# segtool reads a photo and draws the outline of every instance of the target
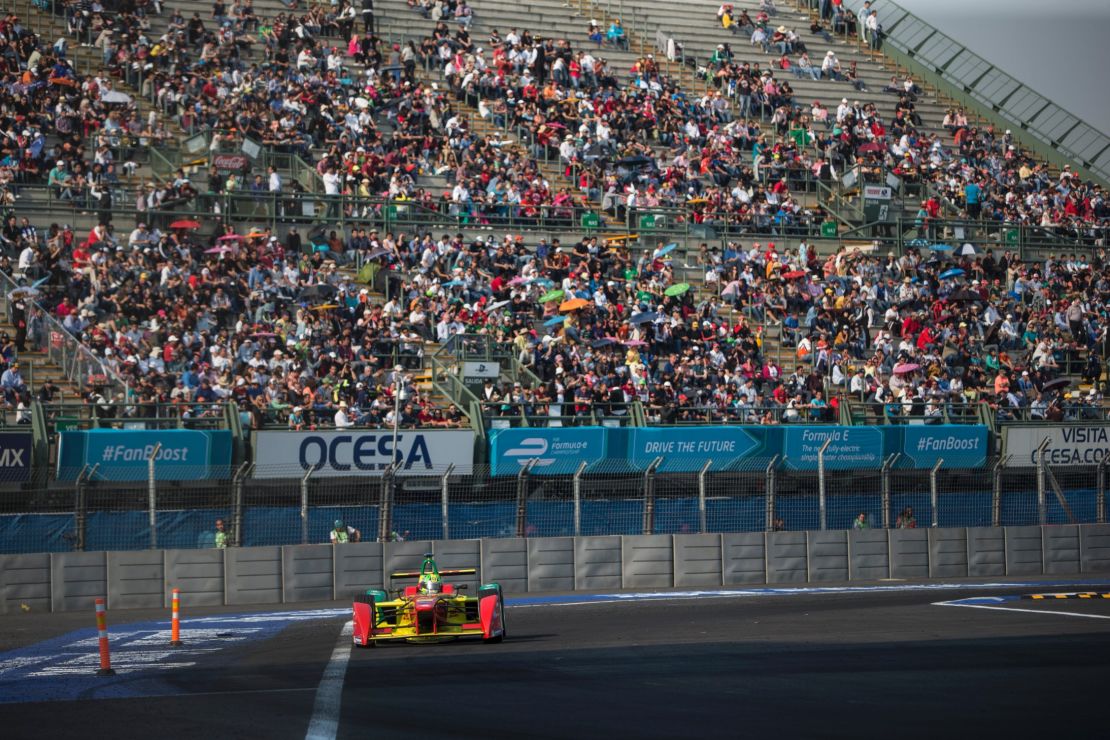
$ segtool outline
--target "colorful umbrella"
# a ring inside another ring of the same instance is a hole
[[[933,251],[949,252],[954,251],[954,247],[950,245],[939,243],[935,243],[928,248]]]
[[[249,239],[262,238],[268,235],[264,232],[256,230],[253,230],[247,234],[246,234],[245,238]]]
[[[691,286],[687,283],[680,283],[669,286],[664,292],[665,296],[672,297],[682,295],[689,291]]]
[[[508,282],[508,286],[518,286],[523,284],[527,281],[521,276],[517,276],[513,278]]]
[[[1067,378],[1060,377],[1046,382],[1042,387],[1043,392],[1048,392],[1065,388],[1069,386],[1072,382]]]
[[[188,219],[176,220],[170,224],[170,229],[193,229],[200,228],[201,224],[194,220]]]
[[[510,304],[510,300],[501,300],[503,301],[498,301],[489,305],[487,309],[486,308],[487,313],[491,313],[504,307]]]
[[[654,321],[659,315],[657,312],[645,311],[633,316],[630,320],[630,324],[637,325]]]
[[[22,286],[14,289],[8,293],[8,297],[14,299],[33,298],[39,295],[40,291],[33,287],[27,286]]]
[[[662,247],[657,250],[656,255],[658,257],[666,256],[675,250],[679,246],[677,242],[673,243],[670,243]]]
[[[899,374],[903,374],[913,372],[920,369],[920,365],[916,363],[902,363],[897,365],[893,369],[894,373]]]
[[[603,338],[591,342],[590,346],[593,348],[602,348],[613,344],[613,340],[607,338]]]
[[[559,307],[561,311],[575,311],[583,309],[591,304],[588,300],[581,298],[574,298],[569,300],[562,302]]]
[[[560,299],[564,296],[564,291],[560,289],[552,290],[540,297],[539,302],[545,303]]]
[[[560,315],[558,316],[554,316],[546,321],[544,322],[544,326],[549,327],[564,323],[567,317]]]
[[[233,248],[228,246],[217,246],[204,251],[207,254],[223,254],[232,252],[237,251]]]
[[[448,288],[453,287],[464,285],[465,281],[454,279],[449,281],[442,284],[442,287]]]
[[[625,345],[629,347],[635,347],[646,346],[648,342],[636,339],[624,341]]]
[[[929,248],[929,243],[927,239],[921,238],[917,238],[908,242],[907,246],[914,248]]]
[[[964,243],[960,249],[958,253],[962,256],[972,256],[978,254],[978,250],[973,244],[969,243]]]
[[[311,310],[320,311],[335,309],[339,308],[339,304],[322,304],[317,306],[313,306]]]
[[[953,268],[940,273],[938,277],[941,279],[947,279],[956,277],[960,276],[964,274],[964,270],[959,268]]]
[[[244,237],[241,235],[235,234],[228,234],[218,238],[217,241],[243,241]]]
[[[783,277],[787,279],[794,279],[801,278],[806,276],[807,272],[803,270],[793,270],[783,274]]]

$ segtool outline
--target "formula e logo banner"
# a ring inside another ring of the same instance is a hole
[[[226,430],[197,431],[193,430],[171,430],[129,431],[104,429],[100,430],[66,431],[60,432],[57,469],[57,480],[75,480],[83,469],[96,467],[93,479],[115,481],[144,481],[148,479],[150,458],[154,455],[155,475],[158,480],[192,480],[230,478],[231,432]]]
[[[582,462],[591,464],[605,457],[606,443],[606,430],[597,426],[566,429],[518,428],[491,430],[491,466],[493,475],[516,475],[530,460],[535,462],[530,472],[536,475],[573,474]]]
[[[1037,462],[1037,451],[1040,445],[1047,440],[1048,444],[1044,453],[1045,463],[1049,465],[1096,465],[1110,458],[1110,426],[1105,425],[1083,424],[1056,426],[1038,424],[1027,426],[1008,425],[1003,428],[1004,453],[1012,457],[1010,464],[1014,466],[1035,466]]]
[[[32,437],[31,433],[13,432],[0,433],[0,482],[24,482],[30,479],[31,469]]]
[[[272,431],[257,432],[254,437],[255,478],[299,477],[311,468],[318,477],[380,476],[396,456],[401,463],[398,475],[424,475],[441,473],[453,464],[457,474],[469,474],[473,471],[474,433],[466,430],[418,431],[400,430],[397,436],[397,453],[393,452],[393,431],[389,429],[301,432]]]
[[[913,461],[915,468],[931,468],[939,460],[943,460],[943,467],[951,469],[980,467],[985,464],[988,445],[988,434],[985,426],[959,425],[939,425],[935,426],[904,426],[903,454]]]
[[[784,428],[784,456],[786,465],[796,470],[810,470],[818,468],[818,454],[824,444],[830,442],[824,457],[826,469],[850,469],[879,468],[882,463],[884,436],[881,430],[875,427],[823,426]]]

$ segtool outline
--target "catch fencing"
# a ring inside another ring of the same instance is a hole
[[[110,481],[83,474],[75,483],[46,489],[0,492],[0,553],[177,549],[291,545],[328,543],[337,523],[363,541],[382,541],[536,537],[1017,526],[1105,523],[1106,465],[1011,467],[1004,458],[993,458],[981,469],[946,468],[941,460],[932,470],[900,467],[905,461],[893,454],[878,470],[793,470],[788,459],[747,460],[732,468],[718,469],[707,459],[698,472],[668,472],[668,468],[698,469],[681,461],[659,459],[642,469],[631,468],[627,460],[604,460],[567,475],[538,475],[528,463],[515,475],[494,475],[483,465],[461,475],[453,467],[421,471],[388,469],[352,477],[317,476],[292,464],[288,470],[258,472],[246,464],[225,480],[150,480],[144,483]],[[223,535],[217,535],[217,520],[223,520]]]

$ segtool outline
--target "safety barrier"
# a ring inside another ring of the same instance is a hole
[[[887,578],[946,578],[1110,573],[1110,524],[990,528],[958,528],[655,535],[347,543],[342,545],[298,545],[200,550],[68,553],[0,556],[0,613],[67,611],[92,608],[97,598],[106,598],[110,609],[170,606],[173,589],[179,589],[182,607],[316,602],[347,599],[368,589],[388,586],[390,572],[418,568],[425,552],[433,552],[442,568],[479,567],[478,575],[453,579],[474,590],[480,582],[498,581],[508,593],[805,583],[871,581]]]

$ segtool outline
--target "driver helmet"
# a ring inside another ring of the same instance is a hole
[[[426,577],[421,580],[420,590],[424,593],[430,594],[435,593],[439,593],[442,589],[442,584],[437,580],[431,577]]]

